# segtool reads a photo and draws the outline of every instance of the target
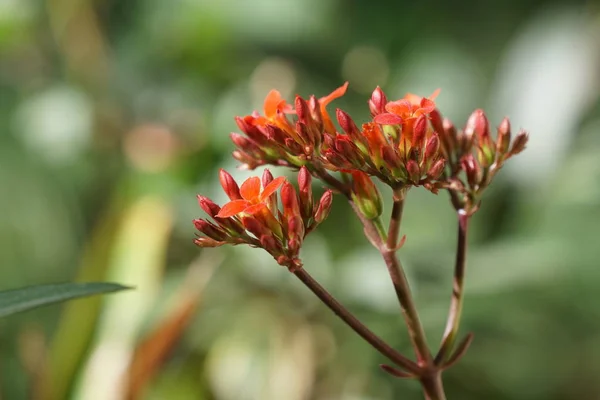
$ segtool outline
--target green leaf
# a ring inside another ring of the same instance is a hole
[[[74,283],[54,284],[31,286],[12,290],[0,291],[0,318],[20,312],[47,305],[64,301],[78,298],[130,289],[131,288],[113,283],[93,282],[91,283]]]

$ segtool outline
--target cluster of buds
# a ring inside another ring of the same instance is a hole
[[[410,94],[399,100],[389,102],[383,91],[377,86],[369,102],[373,122],[364,123],[360,130],[348,114],[338,109],[336,113],[337,119],[344,132],[328,139],[327,148],[324,152],[325,165],[332,169],[356,169],[378,178],[393,188],[399,188],[409,186],[424,186],[433,190],[434,183],[443,172],[445,161],[440,150],[440,140],[431,123],[431,114],[437,112],[434,100],[438,92],[427,98],[423,98]]]
[[[495,141],[491,135],[489,121],[483,110],[478,109],[472,113],[462,131],[456,129],[452,122],[447,119],[436,118],[436,122],[441,126],[442,150],[448,162],[445,180],[443,186],[449,189],[454,207],[471,214],[477,210],[483,190],[488,187],[494,177],[508,159],[524,150],[528,140],[528,134],[522,130],[512,139],[511,127],[508,118],[504,118],[497,129],[497,135]]]
[[[240,187],[230,174],[222,169],[219,175],[221,186],[231,201],[220,207],[205,196],[198,196],[200,207],[213,219],[195,219],[194,226],[204,235],[196,238],[195,243],[201,247],[216,247],[226,244],[247,244],[254,247],[262,248],[271,254],[279,264],[294,270],[302,266],[298,256],[300,248],[306,235],[322,222],[328,216],[332,203],[332,192],[327,190],[316,205],[313,199],[311,176],[306,168],[301,168],[298,174],[299,192],[283,177],[274,178],[267,169],[261,177],[250,177]],[[277,191],[280,190],[281,204],[278,200]]]
[[[313,95],[307,101],[299,96],[295,97],[294,108],[283,99],[277,90],[272,90],[267,96],[264,103],[264,115],[260,115],[256,112],[244,117],[236,117],[237,125],[244,134],[232,133],[231,138],[237,149],[233,153],[233,157],[242,163],[247,169],[253,169],[261,165],[268,164],[300,167],[310,162],[319,156],[324,136],[334,136],[336,132],[335,127],[325,108],[331,101],[344,95],[348,84],[346,83],[327,96],[318,99]],[[297,114],[296,122],[287,117],[292,114]]]

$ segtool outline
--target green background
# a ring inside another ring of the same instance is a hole
[[[485,196],[471,233],[462,333],[475,332],[475,341],[465,358],[444,375],[448,399],[600,399],[600,245],[596,235],[600,221],[600,5],[593,1],[496,0],[490,1],[199,0],[79,0],[0,0],[0,289],[62,281],[110,280],[137,287],[136,291],[41,309],[0,320],[0,392],[4,399],[91,399],[120,399],[119,382],[138,340],[161,325],[183,299],[201,297],[185,330],[143,392],[143,399],[377,400],[422,398],[417,383],[395,379],[378,370],[383,358],[352,333],[263,251],[241,247],[202,250],[194,247],[192,219],[203,215],[194,198],[198,192],[224,203],[216,175],[222,166],[242,180],[252,172],[237,170],[228,133],[237,129],[232,117],[261,109],[265,93],[276,87],[290,101],[295,94],[324,96],[347,80],[351,82],[347,95],[332,105],[347,110],[359,124],[369,118],[366,102],[375,86],[380,85],[392,100],[411,92],[426,96],[441,87],[437,102],[443,114],[462,127],[472,109],[485,108],[494,127],[508,114],[515,131],[523,127],[531,133],[528,149],[508,164]],[[412,357],[407,337],[384,266],[342,198],[336,197],[331,216],[306,242],[302,252],[306,268],[375,331]],[[409,192],[402,231],[408,239],[401,253],[431,345],[439,343],[448,306],[456,227],[448,197],[416,189]],[[288,173],[273,167],[274,175]]]

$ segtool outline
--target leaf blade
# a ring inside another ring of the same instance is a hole
[[[0,291],[0,318],[39,307],[79,298],[131,289],[130,287],[108,282],[91,282],[87,283],[70,283],[52,284],[31,286],[15,289]]]

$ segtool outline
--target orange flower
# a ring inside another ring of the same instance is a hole
[[[421,115],[428,114],[437,108],[434,101],[441,89],[437,89],[429,98],[422,98],[411,93],[406,94],[403,99],[389,102],[386,104],[385,109],[387,113],[377,115],[374,119],[375,122],[381,124],[400,124],[406,121],[416,119]]]
[[[240,194],[242,199],[230,201],[223,206],[216,216],[220,218],[227,218],[242,213],[253,215],[267,207],[266,202],[272,194],[276,192],[286,179],[283,177],[278,177],[268,184],[265,188],[261,190],[261,182],[259,177],[251,177],[244,182],[240,188]]]

